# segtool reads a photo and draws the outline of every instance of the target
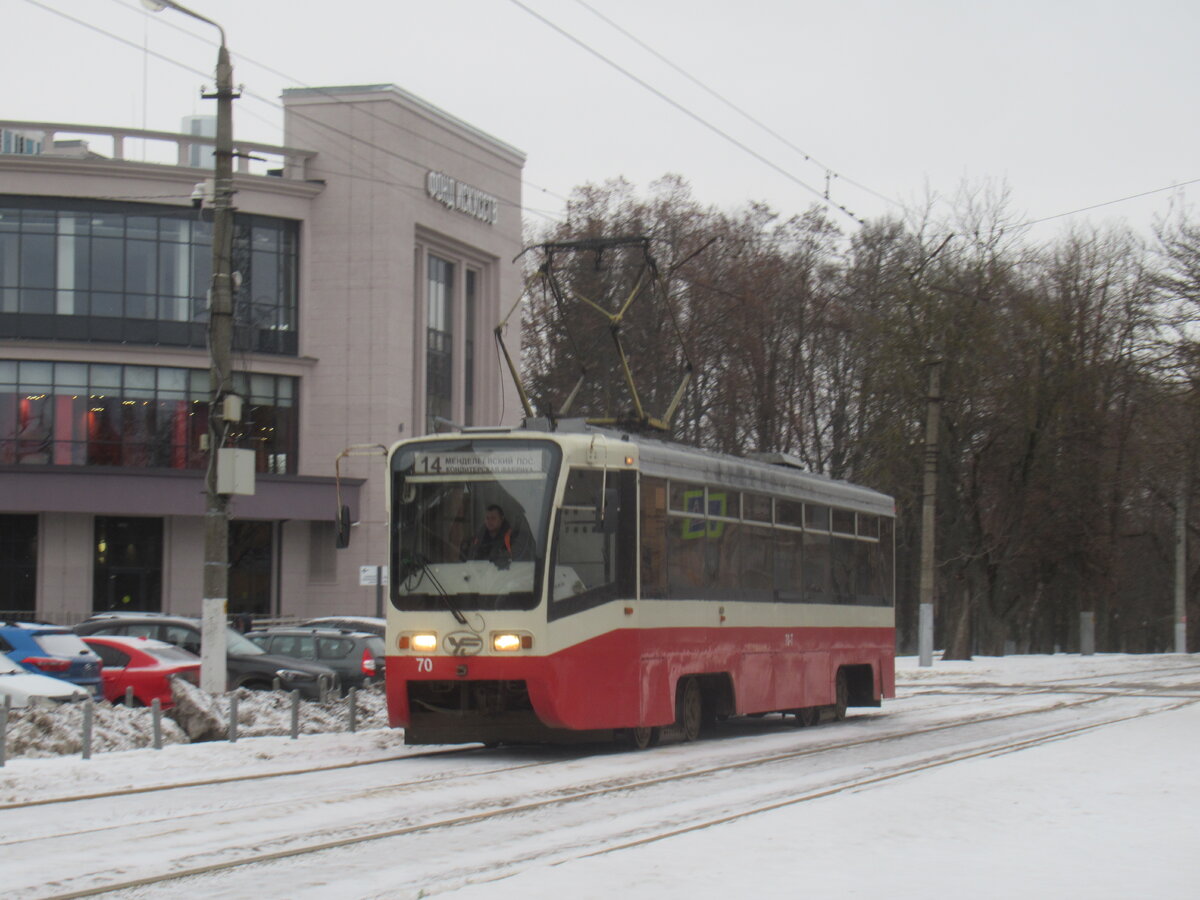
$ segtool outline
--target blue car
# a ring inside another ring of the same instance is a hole
[[[30,671],[59,678],[83,687],[96,698],[103,698],[101,674],[102,664],[100,658],[71,629],[48,624],[0,621],[0,653]]]

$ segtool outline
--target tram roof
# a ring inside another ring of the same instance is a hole
[[[508,432],[514,434],[546,432],[565,440],[602,434],[608,440],[629,442],[639,447],[640,471],[650,476],[685,480],[771,494],[800,495],[800,499],[887,516],[895,516],[895,506],[893,498],[876,490],[802,469],[797,462],[780,454],[764,455],[762,459],[747,458],[677,443],[646,435],[590,425],[580,420],[562,421],[553,432],[540,421],[535,420]]]
[[[790,464],[745,458],[630,434],[629,439],[639,447],[640,467],[643,473],[653,476],[685,479],[771,494],[799,494],[805,500],[889,516],[894,515],[894,502],[891,497],[869,488],[800,469]]]

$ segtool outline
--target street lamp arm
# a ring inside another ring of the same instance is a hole
[[[224,28],[216,22],[172,0],[142,0],[143,6],[151,12],[160,12],[168,7],[188,16],[211,25],[219,30],[221,46],[224,47],[226,43]]]

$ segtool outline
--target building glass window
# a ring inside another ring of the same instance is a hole
[[[212,227],[189,208],[70,199],[0,196],[0,332],[27,338],[157,344],[202,348],[206,346],[207,298],[211,280]],[[232,266],[241,278],[234,292],[234,350],[293,355],[298,352],[296,328],[298,244],[298,222],[268,217],[235,213]]]
[[[161,518],[96,516],[95,521],[93,610],[161,611],[163,543],[163,522]]]
[[[143,468],[203,469],[207,455],[200,449],[200,435],[207,433],[209,371],[166,367],[0,360],[0,464],[113,466]],[[296,379],[276,375],[234,373],[234,391],[244,399],[243,420],[228,431],[228,446],[254,449],[258,473],[283,474],[295,473],[297,440]]]
[[[33,613],[36,605],[37,548],[38,528],[37,515],[0,515],[0,617]]]
[[[477,424],[475,420],[475,394],[474,390],[475,372],[475,337],[477,313],[477,286],[478,274],[475,270],[467,269],[465,273],[464,298],[464,328],[465,332],[464,353],[464,405],[463,424],[470,426]]]
[[[270,615],[272,590],[272,523],[267,521],[236,521],[229,522],[229,541],[228,610],[230,614]]]
[[[435,432],[453,418],[453,330],[454,264],[431,254],[427,262],[426,381],[427,432]]]

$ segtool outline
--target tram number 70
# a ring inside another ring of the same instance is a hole
[[[431,658],[417,658],[417,672],[433,672],[433,662]]]

